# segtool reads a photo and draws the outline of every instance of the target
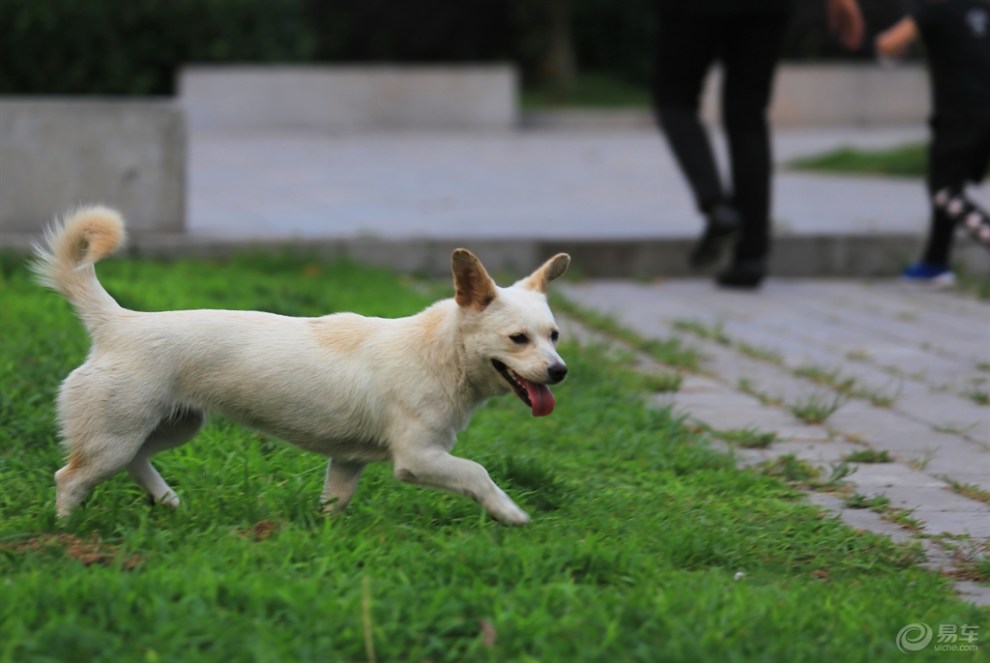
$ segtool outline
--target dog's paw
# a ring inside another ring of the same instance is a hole
[[[321,502],[321,505],[323,513],[329,516],[337,515],[343,512],[349,504],[343,502],[338,498],[335,497]]]
[[[497,520],[503,524],[513,526],[520,526],[528,524],[531,520],[527,513],[510,501],[509,504],[501,506],[496,512],[492,512],[492,516]]]
[[[180,504],[180,500],[177,494],[170,489],[168,491],[154,499],[154,503],[166,506],[176,510]]]

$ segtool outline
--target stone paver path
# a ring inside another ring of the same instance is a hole
[[[650,283],[595,281],[565,286],[565,295],[582,306],[606,313],[645,338],[677,338],[703,354],[700,371],[686,373],[677,393],[657,395],[658,401],[717,431],[750,429],[776,433],[776,441],[764,449],[734,449],[740,464],[755,464],[791,454],[817,467],[825,478],[847,466],[854,471],[843,478],[845,491],[869,497],[885,495],[891,509],[902,510],[921,526],[915,534],[893,523],[891,510],[883,517],[867,509],[848,509],[838,494],[812,493],[812,500],[839,513],[851,525],[882,532],[899,539],[921,538],[933,567],[950,571],[961,559],[990,555],[990,304],[956,294],[927,290],[889,281],[771,280],[757,293],[718,290],[709,281],[681,280]],[[810,405],[833,410],[821,423],[806,423],[792,411]],[[990,604],[990,588],[960,581],[960,593],[974,601]],[[864,451],[887,452],[892,462],[868,463],[845,462],[849,454]]]

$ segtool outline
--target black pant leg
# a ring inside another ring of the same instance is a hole
[[[921,259],[925,263],[944,264],[949,263],[955,224],[951,218],[933,203],[933,195],[944,188],[951,188],[955,192],[961,191],[964,180],[948,174],[955,169],[949,161],[944,161],[940,155],[942,151],[937,139],[934,135],[928,150],[928,163],[926,181],[930,211],[929,229]]]
[[[658,27],[656,36],[653,97],[655,112],[659,123],[681,170],[688,181],[699,209],[705,211],[726,198],[708,135],[699,118],[700,99],[706,74],[717,55],[720,39],[715,28],[719,22],[704,16],[668,14],[660,12],[658,16]]]
[[[771,201],[772,163],[771,139],[767,116],[777,64],[780,57],[788,19],[787,13],[735,17],[732,30],[726,32],[723,54],[724,76],[722,94],[722,121],[727,133],[731,164],[732,186],[732,201],[743,217],[743,231],[736,247],[736,260],[766,257],[769,251],[769,222]]]
[[[986,160],[990,143],[990,123],[981,117],[942,117],[936,116],[930,122],[932,137],[928,152],[928,162],[926,182],[930,200],[939,190],[948,189],[955,193],[962,192],[968,179],[975,179],[986,170]],[[923,262],[947,264],[950,258],[956,222],[932,203],[930,228],[922,258]]]

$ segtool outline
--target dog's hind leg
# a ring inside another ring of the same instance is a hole
[[[365,467],[364,463],[353,462],[338,460],[331,460],[328,464],[321,501],[324,511],[328,513],[334,513],[344,510],[350,502],[355,491],[361,475]]]
[[[66,517],[80,504],[95,486],[130,463],[147,435],[147,431],[139,431],[129,434],[97,434],[81,439],[77,437],[67,438],[70,451],[69,463],[55,473],[56,491],[56,512],[59,517]]]
[[[157,452],[176,447],[190,440],[200,429],[204,419],[203,413],[192,410],[183,410],[161,422],[147,438],[134,457],[126,467],[127,471],[131,478],[147,492],[154,503],[167,505],[173,508],[178,507],[180,499],[152,465],[150,461],[151,456]]]
[[[155,405],[156,395],[142,390],[140,385],[116,374],[106,366],[85,364],[68,377],[60,391],[58,407],[64,443],[69,456],[69,463],[55,473],[56,491],[56,512],[59,517],[68,516],[85,498],[95,486],[130,463],[167,413]]]

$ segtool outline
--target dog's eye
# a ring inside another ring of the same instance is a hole
[[[514,343],[518,345],[523,345],[528,343],[529,339],[527,335],[523,333],[517,333],[509,336],[509,339]]]
[[[550,337],[551,341],[555,343],[558,341],[559,337],[559,333],[557,330],[553,330],[550,335]]]

